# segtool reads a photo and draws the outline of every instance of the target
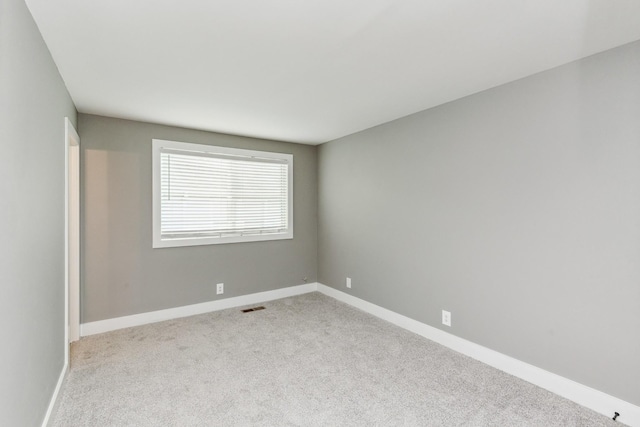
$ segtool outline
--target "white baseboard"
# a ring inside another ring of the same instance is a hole
[[[615,412],[621,413],[617,421],[632,426],[640,426],[640,407],[597,390],[490,349],[438,329],[322,284],[317,284],[317,290],[322,293],[396,325],[454,350],[493,367],[522,379],[611,418]]]
[[[231,308],[274,300],[316,291],[317,289],[317,283],[310,283],[290,287],[213,301],[144,313],[97,321],[85,323],[80,325],[80,336],[87,336],[130,327],[195,315]]]
[[[65,358],[65,361],[57,382],[56,386],[53,393],[44,418],[42,423],[42,427],[47,427],[49,424],[51,416],[56,405],[61,388],[68,370],[68,362]]]

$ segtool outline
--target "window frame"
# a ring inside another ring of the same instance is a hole
[[[202,144],[198,144],[158,139],[152,139],[152,248],[165,248],[235,243],[293,239],[293,154],[251,150]],[[278,233],[225,236],[214,237],[210,236],[194,236],[179,238],[162,238],[161,231],[161,152],[163,148],[196,152],[252,157],[256,157],[283,160],[287,161],[288,185],[287,194],[288,198],[287,227],[286,232]]]

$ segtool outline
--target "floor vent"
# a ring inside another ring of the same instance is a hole
[[[263,306],[259,306],[257,307],[251,308],[240,310],[244,313],[252,312],[253,311],[257,311],[265,309],[265,307]]]

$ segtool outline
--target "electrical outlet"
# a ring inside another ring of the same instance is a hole
[[[346,280],[346,286],[347,288],[351,288],[351,278],[347,277]]]
[[[216,294],[223,294],[224,292],[224,283],[218,283],[216,286]]]
[[[443,310],[442,311],[442,324],[443,324],[450,327],[451,325],[451,314],[449,311]]]

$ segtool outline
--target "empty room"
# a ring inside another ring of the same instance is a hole
[[[640,426],[640,0],[508,1],[363,0],[161,1],[0,0],[0,229],[1,337],[0,426],[18,426]]]

